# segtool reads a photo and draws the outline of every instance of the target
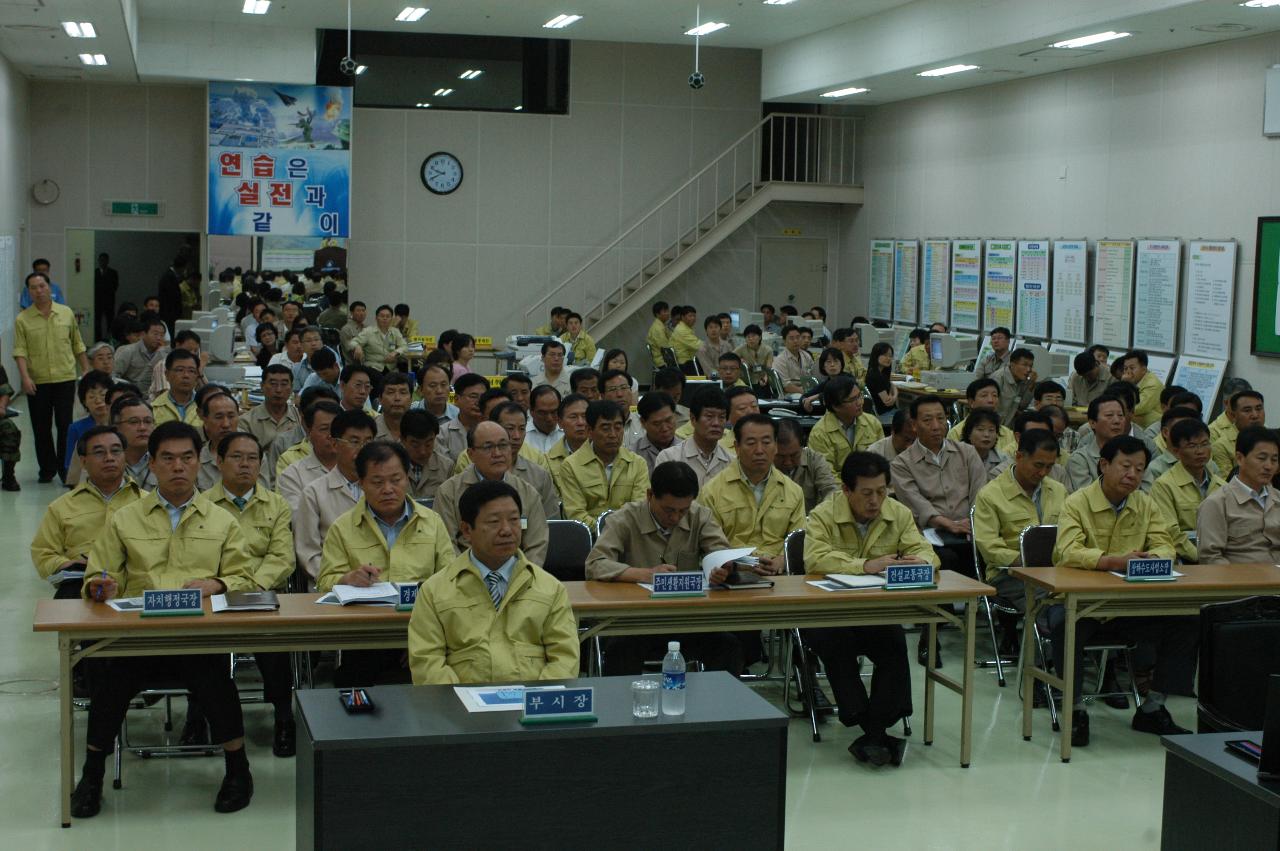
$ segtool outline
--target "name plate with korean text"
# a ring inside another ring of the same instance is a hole
[[[705,596],[707,592],[706,585],[706,577],[702,571],[678,572],[655,573],[653,577],[651,597]]]
[[[1151,558],[1153,559],[1128,559],[1124,580],[1141,582],[1150,581],[1174,581],[1176,577],[1173,567],[1173,559]]]
[[[415,605],[420,585],[415,583],[404,583],[398,585],[399,601],[395,607],[397,611],[412,611]]]
[[[933,566],[929,564],[918,564],[914,565],[891,565],[885,568],[885,589],[890,590],[928,589],[936,587],[935,574]]]
[[[580,722],[594,722],[598,720],[594,712],[592,687],[579,688],[549,689],[525,688],[523,694],[524,702],[521,724]]]
[[[146,590],[143,594],[143,610],[140,615],[144,617],[161,616],[198,616],[204,614],[201,600],[202,596],[201,589],[191,589],[161,590]]]

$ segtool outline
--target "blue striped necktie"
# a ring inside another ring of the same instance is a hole
[[[490,571],[486,577],[485,581],[495,609],[499,609],[503,594],[503,579],[501,575],[498,571]]]

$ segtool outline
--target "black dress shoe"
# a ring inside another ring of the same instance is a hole
[[[1134,730],[1163,736],[1185,734],[1192,732],[1180,727],[1173,720],[1167,709],[1162,706],[1158,709],[1151,712],[1144,711],[1140,708],[1135,714],[1131,725]]]
[[[210,733],[207,721],[202,717],[193,718],[189,717],[185,723],[178,743],[183,746],[190,746],[211,745]]]
[[[896,767],[900,767],[904,759],[907,746],[907,741],[904,739],[885,734],[884,738],[888,743],[890,751],[890,764]]]
[[[54,474],[50,474],[40,473],[38,476],[38,483],[43,484],[52,482],[56,476]]]
[[[284,721],[276,721],[272,749],[274,756],[283,758],[296,756],[296,722],[292,719]]]
[[[831,715],[834,711],[834,707],[820,687],[815,687],[814,692],[814,706],[815,712],[819,715]]]
[[[16,479],[5,479],[0,484],[0,489],[11,492],[16,492],[21,491],[20,485]]]
[[[927,641],[922,635],[922,639],[918,642],[917,653],[918,663],[923,666],[928,666],[928,654]],[[939,669],[943,667],[943,664],[940,645],[940,640],[935,644],[935,661],[934,668]]]
[[[100,812],[103,783],[102,778],[94,779],[82,776],[71,796],[71,815],[76,818],[90,818],[95,816]]]
[[[1086,747],[1089,743],[1090,738],[1089,717],[1086,710],[1073,710],[1071,721],[1071,743],[1072,747]]]
[[[222,813],[231,813],[242,809],[248,806],[253,794],[253,786],[252,775],[247,771],[239,773],[225,775],[215,801],[215,811]]]
[[[889,737],[883,734],[873,737],[868,734],[864,734],[856,739],[849,747],[849,752],[860,762],[869,763],[877,767],[885,765],[891,762],[893,758],[893,752],[889,741]]]

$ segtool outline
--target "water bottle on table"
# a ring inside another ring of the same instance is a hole
[[[668,652],[662,662],[662,714],[670,716],[679,716],[685,713],[685,698],[686,662],[680,651],[680,642],[671,640],[668,644]]]

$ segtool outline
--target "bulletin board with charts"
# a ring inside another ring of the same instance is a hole
[[[1280,217],[1259,217],[1258,222],[1254,276],[1253,321],[1251,352],[1256,355],[1267,357],[1280,357],[1280,299],[1276,293],[1280,283]]]

